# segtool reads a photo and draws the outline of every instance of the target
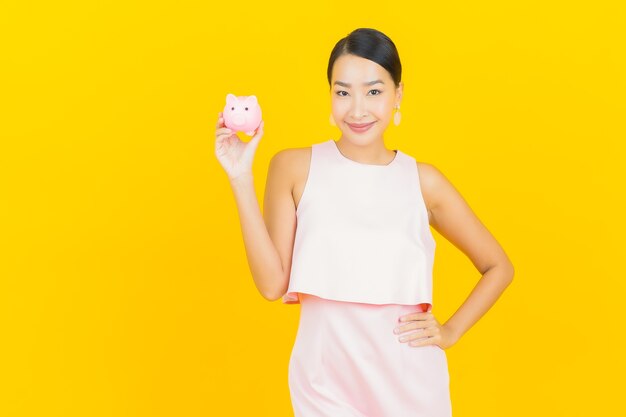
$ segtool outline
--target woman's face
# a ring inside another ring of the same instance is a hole
[[[392,78],[385,68],[370,60],[350,54],[346,54],[339,57],[335,62],[332,70],[331,87],[331,96],[332,114],[337,126],[342,131],[342,137],[348,137],[352,141],[361,144],[371,143],[377,140],[382,140],[383,133],[391,120],[396,104],[400,104],[403,84],[396,88]],[[352,128],[350,124],[365,124],[373,123],[367,130],[361,131]]]

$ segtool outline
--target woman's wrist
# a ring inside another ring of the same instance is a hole
[[[457,331],[448,323],[445,323],[441,326],[443,327],[447,330],[450,335],[454,339],[454,343],[455,343],[461,338],[462,334],[461,332]]]
[[[234,188],[236,187],[247,186],[252,183],[253,183],[253,177],[252,173],[248,173],[246,174],[242,174],[235,177],[229,177],[229,181],[232,187]]]

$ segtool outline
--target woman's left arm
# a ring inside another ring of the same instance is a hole
[[[500,244],[474,213],[462,196],[444,174],[431,164],[419,163],[420,183],[429,212],[430,222],[433,228],[467,256],[482,276],[465,301],[457,310],[441,327],[455,342],[467,331],[490,309],[513,279],[515,268]]]

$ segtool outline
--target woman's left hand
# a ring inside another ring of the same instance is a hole
[[[454,345],[459,339],[450,328],[440,324],[434,316],[432,312],[416,312],[407,315],[401,316],[400,321],[394,330],[394,334],[401,335],[398,340],[402,343],[408,343],[411,347],[430,345],[437,345],[444,350]],[[405,333],[418,328],[418,331],[406,334]]]

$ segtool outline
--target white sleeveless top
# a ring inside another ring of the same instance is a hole
[[[300,302],[298,292],[313,294],[326,299],[375,304],[403,304],[414,305],[427,303],[427,311],[432,310],[432,273],[436,243],[430,231],[427,209],[422,196],[416,159],[396,149],[396,158],[386,166],[360,163],[346,157],[339,150],[333,138],[324,142],[313,144],[309,171],[304,190],[296,211],[297,223],[288,290],[282,298],[283,304],[296,304]]]

